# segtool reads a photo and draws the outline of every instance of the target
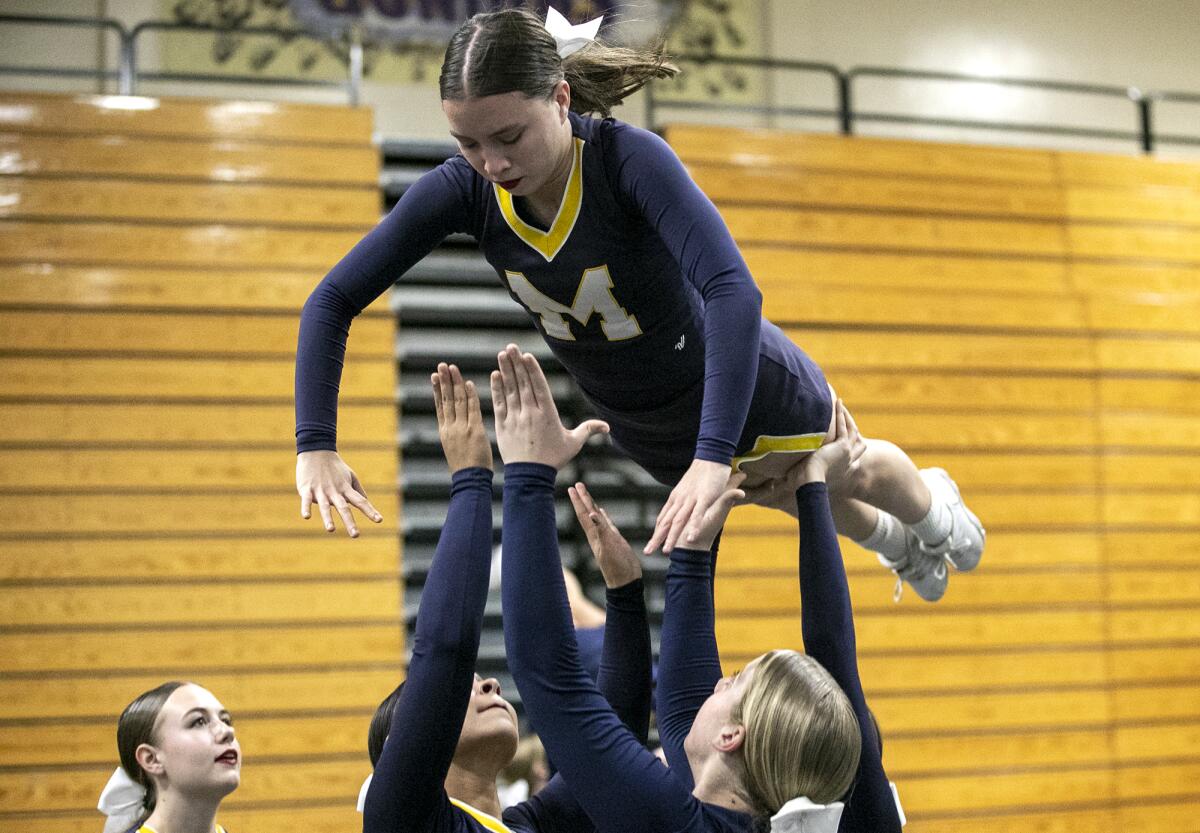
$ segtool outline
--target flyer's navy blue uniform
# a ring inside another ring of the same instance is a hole
[[[725,463],[757,458],[772,450],[811,450],[819,445],[829,425],[832,407],[826,382],[818,367],[776,327],[761,318],[761,295],[715,207],[694,184],[672,150],[656,135],[611,119],[597,120],[572,113],[573,163],[558,215],[548,229],[540,227],[522,212],[521,200],[477,174],[461,156],[449,160],[411,186],[393,211],[333,269],[312,294],[303,312],[297,363],[297,450],[335,449],[337,389],[350,320],[451,232],[471,234],[513,298],[525,307],[552,350],[611,428],[614,441],[658,479],[673,484],[696,458]]]

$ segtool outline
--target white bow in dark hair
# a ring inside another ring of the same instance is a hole
[[[125,833],[137,822],[143,810],[147,791],[145,787],[137,783],[128,775],[123,767],[118,766],[103,789],[96,808],[108,817],[103,828],[103,833]]]
[[[602,16],[578,25],[572,25],[558,10],[548,6],[545,28],[555,39],[558,53],[561,58],[565,58],[595,40],[603,20]]]

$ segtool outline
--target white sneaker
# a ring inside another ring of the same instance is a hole
[[[944,541],[934,546],[922,544],[922,549],[926,552],[943,558],[958,571],[968,571],[977,567],[983,551],[986,534],[978,518],[963,503],[957,485],[943,468],[928,468],[920,470],[920,475],[932,494],[934,500],[944,502],[951,514],[951,531]]]
[[[903,593],[903,586],[906,581],[922,599],[928,602],[936,602],[944,595],[948,581],[948,573],[945,560],[941,555],[928,552],[913,532],[906,528],[906,540],[907,548],[905,554],[895,561],[890,560],[881,554],[876,553],[880,563],[895,573],[897,580],[893,595],[894,601],[899,602]]]

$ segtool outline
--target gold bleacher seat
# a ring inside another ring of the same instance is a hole
[[[358,829],[353,799],[368,768],[364,734],[375,705],[402,677],[403,639],[400,608],[393,322],[385,295],[355,323],[339,418],[343,440],[385,521],[354,542],[324,534],[318,520],[302,522],[294,482],[293,364],[299,310],[313,285],[380,217],[379,164],[368,110],[313,105],[5,93],[0,100],[0,411],[0,494],[24,507],[0,535],[5,604],[0,605],[0,796],[0,829],[80,830],[97,826],[96,797],[116,761],[114,718],[135,695],[168,679],[190,679],[210,687],[234,713],[253,769],[221,818],[232,830],[317,825],[330,831]]]
[[[122,179],[157,179],[263,183],[327,183],[342,187],[378,188],[378,152],[367,143],[348,145],[325,145],[260,142],[252,134],[241,140],[207,138],[202,130],[195,137],[163,140],[142,136],[102,136],[0,132],[0,152],[5,160],[5,174],[110,177]],[[15,129],[6,124],[0,131]]]
[[[0,132],[94,136],[101,135],[144,138],[167,136],[193,140],[232,139],[290,144],[363,147],[370,145],[373,117],[370,110],[303,103],[124,96],[71,95],[6,91],[0,117]]]
[[[857,624],[861,673],[884,734],[885,761],[914,830],[926,831],[1185,830],[1200,807],[1195,725],[1200,715],[1195,683],[1200,667],[1200,581],[1195,577],[1200,541],[1200,381],[1200,165],[1089,154],[678,125],[666,137],[727,219],[764,294],[764,312],[822,365],[866,434],[898,441],[920,465],[946,466],[989,531],[987,552],[977,575],[952,575],[946,598],[930,606],[909,593],[894,606],[890,580],[870,554],[843,540]],[[735,511],[724,534],[717,581],[718,631],[725,663],[734,668],[773,646],[800,647],[795,528],[782,514],[752,507]]]

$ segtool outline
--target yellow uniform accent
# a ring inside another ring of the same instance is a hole
[[[139,828],[138,833],[158,833],[155,830],[147,825],[144,825]],[[214,833],[227,833],[221,825],[216,824]]]
[[[482,825],[486,829],[495,833],[512,833],[512,831],[500,820],[463,802],[457,800],[453,798],[449,798],[450,802],[455,806],[464,811]]]
[[[547,262],[551,262],[563,246],[571,233],[581,210],[582,198],[582,156],[584,141],[575,137],[572,168],[559,210],[549,230],[543,231],[528,224],[518,216],[513,203],[513,196],[498,184],[493,185],[498,204],[509,227],[528,245],[543,256]]]
[[[759,460],[773,453],[806,453],[814,451],[822,446],[826,436],[825,432],[785,436],[773,436],[761,435],[757,438],[753,447],[747,454],[734,458],[732,465],[733,471],[738,471],[743,464]]]

